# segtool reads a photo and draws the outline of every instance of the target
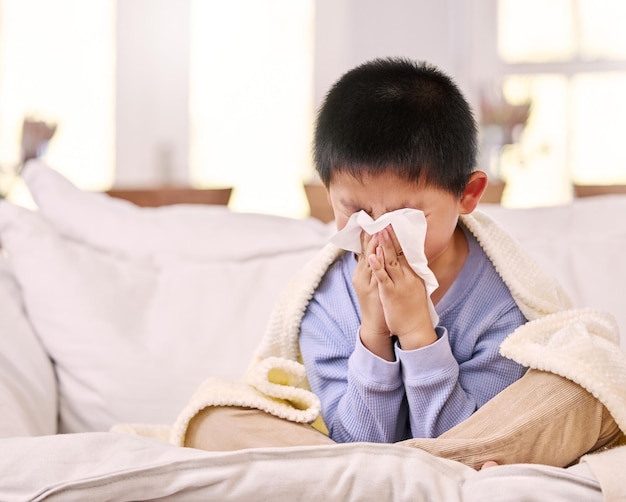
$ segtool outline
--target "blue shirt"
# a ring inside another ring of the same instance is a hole
[[[396,344],[395,348],[396,360],[390,363],[368,351],[362,344],[358,335],[360,324],[360,307],[351,281],[357,260],[352,253],[344,253],[327,271],[308,306],[300,326],[299,343],[311,389],[321,400],[323,418],[332,439],[338,442],[366,441],[371,442],[394,442],[414,437],[436,437],[466,419],[477,409],[524,374],[525,368],[499,354],[499,346],[505,337],[526,321],[507,288],[473,235],[464,229],[470,248],[465,264],[452,285],[435,307],[440,319],[436,331],[438,339],[434,344],[416,350],[404,351]]]

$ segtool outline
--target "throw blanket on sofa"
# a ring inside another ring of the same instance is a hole
[[[620,349],[617,325],[610,314],[594,309],[574,309],[568,297],[558,284],[544,273],[510,236],[485,214],[476,211],[471,215],[463,216],[462,221],[475,236],[491,260],[529,322],[512,333],[500,346],[501,354],[527,367],[556,374],[574,382],[596,397],[608,410],[621,430],[626,432],[626,354]],[[304,367],[300,361],[298,337],[300,323],[312,295],[329,267],[343,251],[329,243],[289,285],[276,305],[264,337],[248,370],[241,381],[229,381],[210,377],[199,387],[171,427],[130,425],[118,426],[116,430],[160,437],[182,447],[189,422],[199,411],[209,406],[236,406],[259,409],[278,417],[295,422],[312,423],[322,431],[319,399],[309,390]]]

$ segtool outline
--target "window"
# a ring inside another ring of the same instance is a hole
[[[115,2],[111,0],[54,0],[0,0],[0,163],[5,169],[16,165],[20,157],[21,124],[24,117],[28,116],[56,123],[59,127],[47,153],[48,162],[82,188],[95,189],[109,186],[114,176],[114,94],[115,78],[114,63],[115,55],[114,34]]]
[[[314,23],[313,0],[274,0],[262,2],[255,0],[232,0],[220,3],[192,0],[191,8],[190,131],[190,158],[192,183],[197,186],[235,186],[230,205],[234,210],[263,212],[293,216],[303,216],[309,211],[301,182],[312,175],[310,152],[314,118],[313,101],[313,33]]]
[[[501,175],[508,183],[502,203],[512,206],[532,206],[564,203],[572,199],[572,184],[626,184],[626,152],[621,146],[625,134],[626,98],[626,36],[622,26],[626,13],[626,3],[619,0],[526,0],[496,0],[487,2],[497,13],[484,18],[494,20],[495,29],[486,27],[487,38],[480,40],[482,47],[494,47],[485,75],[492,77],[489,83],[482,80],[483,89],[494,85],[509,104],[518,106],[531,105],[526,124],[518,129],[514,141],[501,147],[495,160],[492,148],[483,146],[483,160],[494,176]],[[481,75],[476,74],[474,78],[481,83]]]
[[[314,119],[313,100],[313,58],[314,0],[230,0],[226,2],[191,0],[189,4],[172,0],[154,5],[149,0],[127,3],[114,0],[0,0],[0,167],[15,167],[20,157],[21,122],[26,115],[56,123],[59,127],[46,154],[46,161],[82,189],[107,189],[116,181],[146,185],[162,183],[161,160],[168,164],[183,164],[177,177],[198,187],[222,185],[235,186],[230,206],[235,210],[304,216],[308,208],[301,181],[311,178],[310,144]],[[159,53],[163,46],[153,43],[164,14],[173,10],[184,32],[178,33],[170,54]],[[174,82],[189,90],[189,103],[162,81],[165,92],[156,96],[151,79],[181,69],[176,63],[190,55],[190,70]],[[130,53],[132,57],[144,57],[147,71],[132,72],[130,88],[128,74],[128,60],[116,61],[116,44],[123,55],[128,56],[128,44],[135,44],[132,30],[139,30],[139,49]],[[159,154],[160,143],[172,144],[172,151],[189,148],[189,162],[176,163],[178,158],[169,159],[167,147]],[[137,139],[115,145],[116,119]],[[141,128],[141,113],[146,106],[158,109],[150,126]],[[189,133],[173,134],[171,130],[182,114],[190,121]],[[116,118],[116,100],[134,105],[123,108]],[[179,115],[178,101],[189,108]],[[116,95],[116,82],[125,86]],[[116,26],[117,17],[124,16],[121,25]]]

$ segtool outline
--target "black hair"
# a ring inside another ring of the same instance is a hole
[[[477,126],[470,106],[452,79],[432,65],[403,58],[384,58],[367,62],[347,72],[331,87],[318,113],[314,138],[313,153],[316,170],[325,186],[329,186],[334,173],[343,172],[359,178],[365,174],[378,174],[390,171],[409,181],[423,181],[444,190],[460,195],[476,165],[477,147]]]

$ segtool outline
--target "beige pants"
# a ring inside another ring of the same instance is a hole
[[[466,420],[437,438],[429,439],[417,438],[397,443],[409,447],[420,448],[437,456],[459,461],[476,469],[487,461],[495,461],[500,464],[533,463],[564,467],[575,462],[584,454],[617,444],[623,435],[605,407],[589,393],[575,383],[553,374],[530,369],[524,377],[507,388]],[[248,448],[332,444],[332,440],[308,425],[286,421],[258,410],[233,407],[207,407],[192,419],[186,433],[185,446],[214,451],[224,451]]]

